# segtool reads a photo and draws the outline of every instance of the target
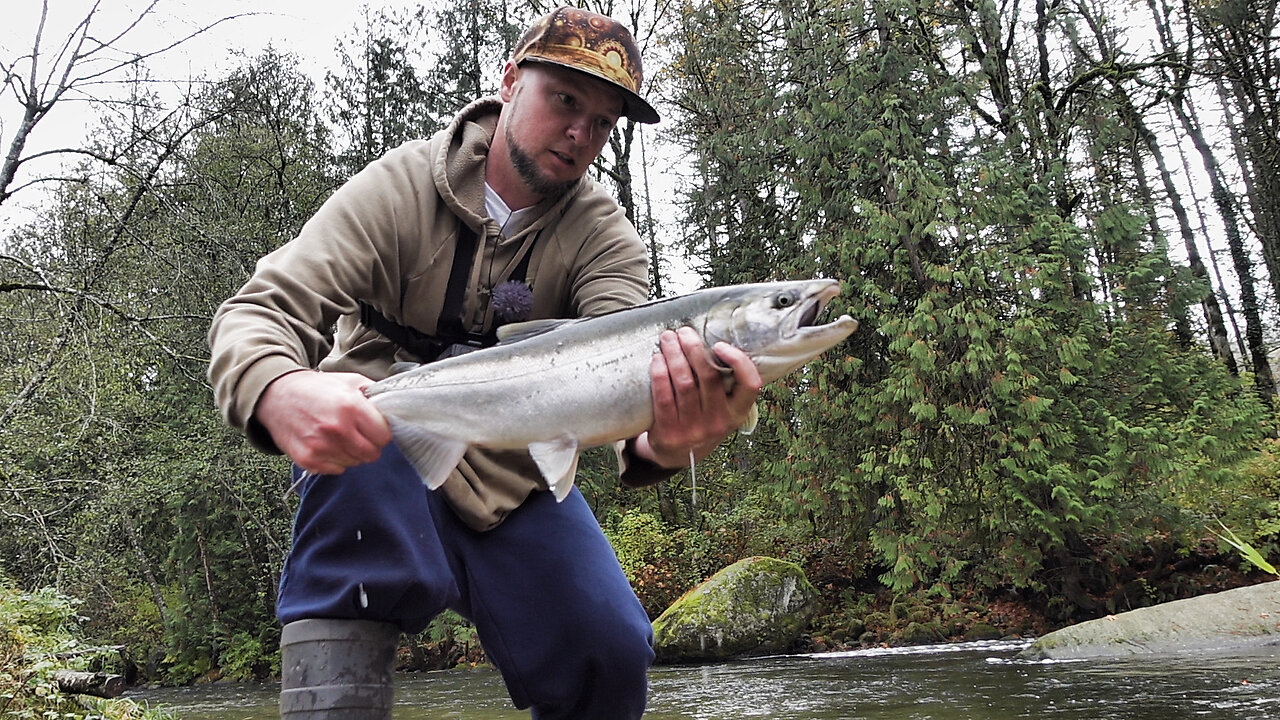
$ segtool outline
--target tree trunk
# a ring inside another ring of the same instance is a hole
[[[152,571],[151,565],[141,544],[133,518],[127,513],[122,513],[121,518],[126,537],[135,555],[139,569],[156,605],[163,626],[167,631],[170,626],[170,617],[160,584]]]
[[[1204,283],[1207,291],[1200,301],[1208,327],[1210,347],[1214,356],[1225,363],[1232,375],[1238,375],[1239,369],[1231,350],[1230,337],[1227,332],[1222,312],[1213,289],[1213,285],[1198,250],[1194,231],[1185,207],[1155,135],[1146,125],[1138,114],[1130,106],[1125,108],[1126,118],[1157,164],[1170,206],[1177,220],[1193,278]]]
[[[1218,258],[1218,251],[1215,247],[1212,238],[1205,234],[1204,238],[1208,260],[1218,287],[1217,298],[1225,309],[1225,317],[1230,325],[1236,355],[1241,361],[1249,357],[1249,355],[1231,298],[1226,289],[1227,285]],[[1207,218],[1201,199],[1198,195],[1195,186],[1191,185],[1188,190],[1200,228],[1207,228],[1208,224]],[[1190,164],[1182,144],[1178,144],[1177,149],[1180,163],[1185,172],[1189,172]],[[1170,109],[1167,113],[1171,125],[1175,117]]]
[[[653,298],[665,298],[661,260],[663,253],[663,248],[656,237],[655,227],[652,212],[653,204],[648,174],[648,162],[643,128],[639,128],[639,137],[641,157],[641,168],[645,199],[645,220],[643,233],[650,256],[650,293]]]
[[[1241,169],[1241,178],[1253,219],[1253,230],[1262,248],[1262,256],[1271,280],[1275,299],[1280,303],[1280,185],[1280,176],[1277,172],[1277,158],[1267,156],[1266,143],[1261,140],[1257,121],[1245,122],[1243,131],[1232,107],[1233,99],[1219,77],[1214,83],[1231,141],[1236,163]],[[1234,102],[1245,105],[1245,100],[1238,91]],[[1246,112],[1246,120],[1251,116]]]
[[[1200,156],[1204,169],[1210,180],[1213,200],[1222,222],[1239,283],[1242,309],[1246,322],[1246,341],[1254,374],[1255,386],[1263,400],[1269,403],[1277,393],[1263,338],[1261,315],[1255,284],[1252,259],[1244,246],[1238,210],[1233,195],[1224,183],[1221,169],[1199,125],[1184,105],[1185,95],[1173,100],[1173,109]]]
[[[1168,241],[1160,225],[1154,192],[1149,181],[1136,143],[1132,148],[1134,173],[1147,215],[1149,232],[1164,261],[1172,271],[1174,263],[1169,254]],[[1169,301],[1169,311],[1174,319],[1175,337],[1180,348],[1189,349],[1194,346],[1194,338],[1187,309],[1176,300],[1177,287],[1176,278],[1172,273],[1162,287]],[[1209,330],[1210,347],[1214,355],[1227,362],[1232,374],[1237,374],[1229,349],[1229,339],[1222,328],[1222,339],[1227,349],[1225,355],[1219,353],[1212,314],[1202,301]],[[1203,264],[1198,256],[1189,259],[1192,275],[1196,277],[1195,266],[1199,266],[1204,274]],[[1180,224],[1184,229],[1183,233],[1184,241],[1188,236],[1185,210],[1178,202],[1181,211]],[[1206,283],[1208,299],[1216,301],[1211,283]],[[1222,324],[1221,312],[1219,308],[1217,314],[1218,325]]]
[[[1274,297],[1280,300],[1280,91],[1277,87],[1277,3],[1242,1],[1199,5],[1197,14],[1210,60],[1217,73],[1219,97],[1224,97],[1223,78],[1230,86],[1234,103],[1244,117],[1238,125],[1229,114],[1227,121],[1246,181],[1246,197],[1253,215],[1253,225]],[[1223,101],[1224,108],[1230,109],[1231,101]]]

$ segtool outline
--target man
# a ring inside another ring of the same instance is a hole
[[[527,453],[471,450],[439,491],[428,492],[394,445],[386,422],[361,391],[398,361],[424,361],[490,342],[494,327],[504,321],[599,314],[647,300],[646,250],[609,192],[585,176],[621,116],[656,123],[659,115],[638,95],[643,71],[632,33],[608,16],[563,7],[535,22],[505,65],[499,97],[477,100],[431,140],[405,143],[356,175],[333,195],[293,240],[261,260],[251,280],[218,310],[211,331],[211,381],[224,416],[262,449],[285,453],[296,463],[301,499],[276,610],[282,622],[282,713],[292,717],[390,718],[390,665],[399,631],[417,632],[448,607],[471,620],[518,707],[531,707],[535,718],[634,718],[643,713],[651,657],[649,622],[580,492],[557,504]],[[690,328],[662,333],[651,368],[655,424],[625,445],[621,478],[631,486],[657,482],[709,451],[745,420],[762,382],[747,355],[722,343],[710,351]],[[734,390],[726,392],[714,359],[734,370]]]

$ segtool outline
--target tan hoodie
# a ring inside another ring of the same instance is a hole
[[[415,360],[382,336],[359,323],[358,302],[368,303],[390,320],[434,335],[451,268],[460,220],[473,228],[478,240],[463,311],[470,330],[480,333],[494,324],[487,291],[507,280],[523,253],[532,250],[526,278],[534,289],[530,319],[595,315],[647,300],[647,252],[624,212],[603,187],[586,177],[563,197],[541,203],[526,226],[506,229],[506,239],[484,209],[484,166],[501,102],[489,97],[464,108],[449,127],[427,140],[408,142],[375,161],[337,190],[304,226],[296,238],[261,259],[248,283],[216,311],[209,336],[212,358],[209,374],[217,403],[226,420],[265,452],[279,452],[266,430],[253,418],[254,407],[266,387],[278,376],[301,369],[359,372],[375,380],[385,377],[394,361]],[[533,491],[547,489],[529,455],[523,452],[494,452],[472,449],[441,489],[463,521],[480,531],[494,527]],[[651,478],[626,478],[641,485]]]

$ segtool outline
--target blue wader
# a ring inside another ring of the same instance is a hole
[[[651,625],[587,504],[576,487],[564,502],[557,504],[549,492],[537,492],[493,530],[478,533],[462,523],[439,495],[428,491],[393,443],[378,461],[348,470],[344,475],[310,478],[299,487],[302,499],[295,522],[293,545],[282,574],[277,613],[283,623],[313,618],[359,619],[392,623],[408,634],[418,632],[438,613],[449,607],[473,622],[487,654],[501,672],[516,707],[531,708],[534,719],[618,720],[642,716],[647,692],[647,668],[652,663]]]

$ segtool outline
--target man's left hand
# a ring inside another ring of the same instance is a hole
[[[654,421],[650,429],[636,439],[635,450],[639,456],[663,467],[674,468],[688,466],[691,457],[699,459],[708,454],[730,434],[745,423],[758,396],[763,383],[756,366],[744,352],[722,341],[709,350],[696,330],[683,326],[677,331],[664,331],[659,338],[660,352],[654,355],[650,368]],[[715,366],[712,354],[733,371],[733,380],[728,391],[722,371]]]

